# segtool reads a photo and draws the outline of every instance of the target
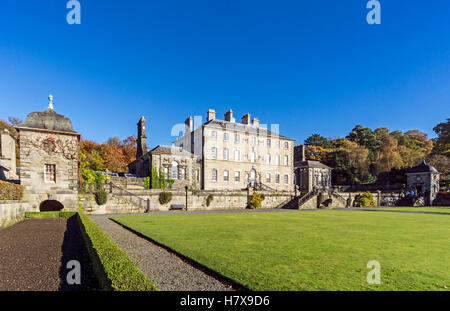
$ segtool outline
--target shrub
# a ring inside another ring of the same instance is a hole
[[[249,206],[250,209],[254,209],[261,208],[263,202],[265,198],[264,194],[261,194],[254,192],[251,197],[250,201]]]
[[[359,194],[355,197],[354,204],[355,207],[374,207],[377,205],[374,199],[372,194],[369,192],[366,192]]]
[[[147,182],[148,184],[148,188],[144,185],[145,189],[164,189],[168,188],[171,189],[174,182],[174,180],[166,178],[166,177],[162,168],[160,166],[159,170],[157,169],[152,165],[151,172],[151,183],[149,177],[148,181],[144,179],[144,183]]]
[[[106,182],[106,176],[99,172],[89,169],[85,168],[81,168],[81,175],[83,183],[94,183],[101,184]]]
[[[144,189],[150,189],[150,177],[145,177],[144,180]]]
[[[215,197],[211,194],[210,193],[207,197],[206,202],[206,206],[209,207],[212,202],[214,198]]]
[[[152,291],[157,290],[150,280],[135,266],[126,253],[110,240],[106,235],[81,209],[79,212],[79,220],[81,224],[83,238],[86,242],[89,254],[94,266],[94,270],[99,280],[100,284],[102,290],[127,291]]]
[[[165,204],[169,203],[172,199],[172,193],[170,192],[161,192],[159,195],[159,200],[160,204],[164,205]]]
[[[101,189],[100,189],[95,192],[95,199],[98,205],[105,205],[107,201],[107,192]]]
[[[13,183],[2,181],[0,181],[0,200],[22,200],[24,187],[20,185]]]

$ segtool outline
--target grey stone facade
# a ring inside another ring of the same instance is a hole
[[[201,162],[201,190],[224,190],[231,191],[244,189],[248,186],[257,187],[279,191],[294,191],[293,174],[293,147],[294,140],[281,135],[260,125],[260,121],[256,118],[251,119],[250,113],[245,114],[241,119],[241,123],[236,122],[231,110],[226,112],[223,120],[216,119],[216,112],[210,108],[207,113],[207,121],[194,130],[191,116],[185,120],[186,129],[184,135],[175,141],[174,145],[196,155]]]
[[[301,192],[309,192],[315,189],[323,190],[327,190],[331,188],[332,169],[326,165],[320,162],[305,159],[305,149],[304,145],[294,146],[294,158],[295,182]]]
[[[412,168],[406,173],[407,177],[407,190],[411,193],[416,197],[423,197],[424,205],[432,205],[436,198],[439,191],[439,180],[440,174],[433,166],[426,164],[425,159],[423,159],[419,165]]]
[[[49,108],[43,112],[34,112],[29,114],[23,126],[16,127],[20,136],[20,154],[21,170],[20,183],[25,187],[24,194],[24,200],[29,202],[33,210],[39,210],[50,209],[54,206],[60,205],[69,210],[78,210],[78,183],[79,169],[78,150],[80,135],[73,130],[72,125],[69,119],[56,113],[53,108],[52,97],[49,95]]]
[[[196,189],[200,188],[201,180],[201,167],[197,157],[193,154],[179,147],[167,146],[159,145],[139,158],[128,166],[130,173],[135,174],[139,177],[150,177],[150,184],[152,176],[151,171],[153,166],[158,172],[161,170],[166,178],[174,180],[172,188],[177,189],[181,189],[187,186]]]
[[[0,132],[0,180],[17,180],[18,176],[16,173],[16,149],[15,147],[16,141],[12,134],[8,130],[4,130]]]

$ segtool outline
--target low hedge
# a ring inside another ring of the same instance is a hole
[[[0,200],[22,200],[24,187],[21,185],[13,183],[2,181],[0,181]]]
[[[70,212],[54,211],[51,211],[47,212],[26,212],[25,214],[25,218],[69,218],[75,215],[77,213],[75,212]]]
[[[87,216],[80,210],[78,214],[84,240],[85,240],[89,253],[91,259],[102,290],[125,291],[153,291],[158,290],[149,279],[139,270],[130,259],[127,254],[120,249],[116,244],[112,242],[100,228]]]

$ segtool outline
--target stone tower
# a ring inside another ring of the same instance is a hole
[[[138,131],[137,146],[137,151],[136,158],[138,159],[142,157],[147,151],[147,147],[146,138],[147,140],[146,134],[146,130],[145,126],[146,122],[145,118],[142,116],[137,124]]]
[[[74,210],[78,210],[78,180],[79,166],[78,153],[80,134],[73,130],[71,121],[66,117],[56,113],[53,107],[53,98],[50,94],[48,109],[42,112],[33,112],[28,115],[24,124],[16,128],[20,134],[20,183],[25,187],[24,200],[29,201],[33,210],[59,210],[63,208]]]

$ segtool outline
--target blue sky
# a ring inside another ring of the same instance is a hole
[[[329,137],[345,136],[357,124],[373,128],[386,126],[393,130],[419,129],[434,137],[432,128],[450,116],[450,2],[446,0],[380,0],[382,13],[381,25],[367,25],[366,20],[366,0],[324,1],[183,0],[131,0],[125,1],[81,0],[82,25],[67,25],[66,20],[66,0],[32,1],[0,1],[0,120],[12,116],[24,119],[28,112],[46,110],[48,93],[54,94],[55,111],[71,118],[74,128],[86,138],[102,142],[113,136],[124,138],[136,133],[136,123],[143,114],[148,121],[148,145],[171,144],[171,128],[191,115],[200,115],[205,119],[207,109],[214,108],[219,119],[231,107],[237,119],[248,112],[265,124],[279,123],[281,134],[294,138],[299,143],[314,132]]]

